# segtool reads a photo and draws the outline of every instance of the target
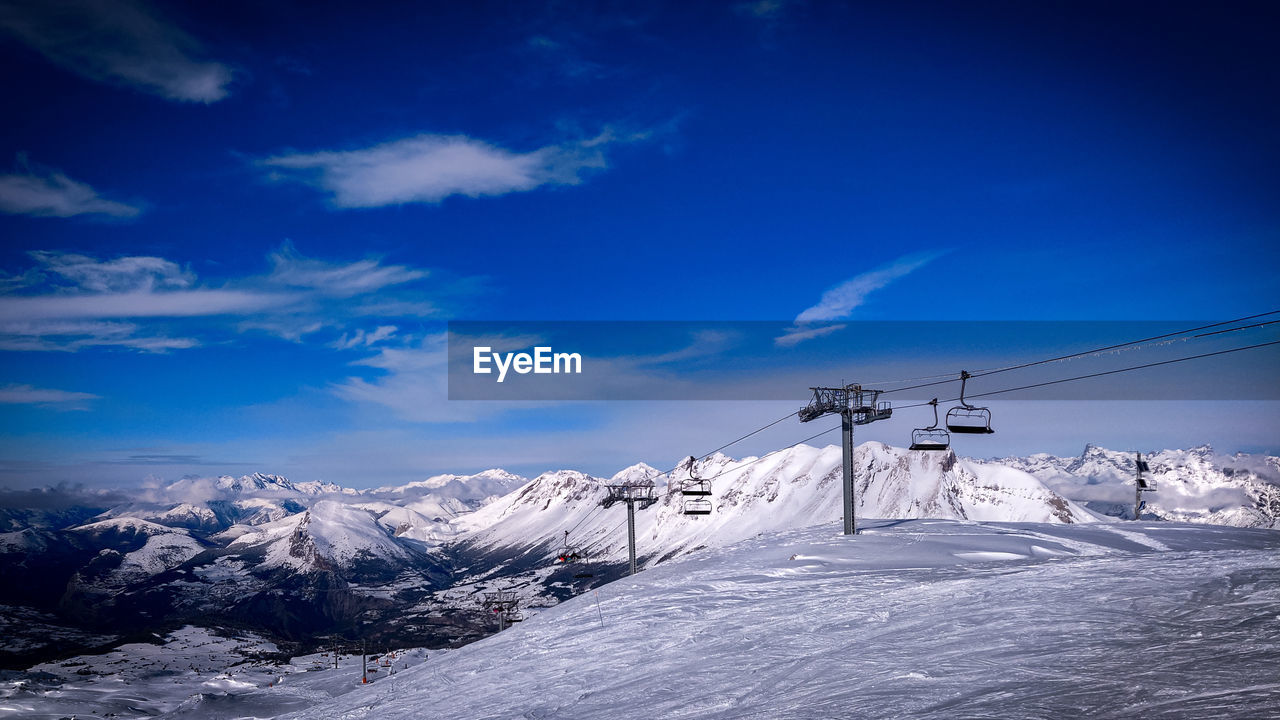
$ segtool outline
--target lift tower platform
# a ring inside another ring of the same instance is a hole
[[[844,534],[849,535],[855,534],[854,487],[852,469],[853,439],[853,427],[890,418],[892,414],[891,403],[878,401],[881,390],[864,389],[859,384],[850,384],[840,387],[812,387],[813,397],[809,404],[800,410],[798,415],[801,422],[809,422],[831,414],[839,414],[842,418]]]

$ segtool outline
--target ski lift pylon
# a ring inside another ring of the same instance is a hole
[[[932,406],[934,414],[934,422],[926,428],[917,428],[912,431],[912,442],[909,449],[927,451],[940,451],[949,449],[950,435],[948,431],[938,427],[939,420],[937,410],[938,399],[934,398],[928,404]]]
[[[961,371],[961,382],[960,405],[951,408],[948,412],[946,418],[946,429],[953,433],[968,434],[990,434],[995,432],[990,426],[991,416],[989,409],[985,407],[976,407],[968,403],[965,399],[965,391],[966,381],[972,376],[966,371]]]

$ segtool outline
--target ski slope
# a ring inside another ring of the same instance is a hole
[[[865,521],[857,538],[841,537],[835,524],[762,535],[731,546],[703,550],[558,605],[511,629],[289,717],[299,720],[430,718],[893,718],[1157,718],[1280,717],[1280,535],[1272,531],[1166,523],[1090,524],[981,523],[950,520]]]

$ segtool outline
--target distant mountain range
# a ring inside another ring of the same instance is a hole
[[[1154,480],[1156,491],[1144,494],[1143,518],[1275,529],[1280,527],[1280,457],[1244,454],[1218,455],[1207,445],[1186,450],[1167,450],[1142,453],[1151,470],[1147,477]],[[1079,457],[1058,457],[1045,454],[997,459],[983,463],[1019,469],[1033,475],[1051,489],[1103,514],[1132,519],[1136,453],[1115,451],[1089,444]]]
[[[645,566],[704,547],[721,546],[778,530],[839,522],[841,514],[841,450],[800,445],[758,458],[732,459],[719,453],[667,477],[645,464],[633,465],[606,479],[566,469],[530,479],[495,469],[472,475],[442,475],[403,485],[360,490],[266,474],[183,480],[105,503],[0,510],[0,566],[7,581],[0,589],[0,604],[32,621],[11,628],[9,667],[98,641],[189,623],[251,627],[286,641],[315,644],[322,635],[395,637],[398,642],[431,645],[464,643],[488,633],[491,620],[476,608],[476,595],[497,584],[518,589],[526,603],[548,605],[621,575],[627,554],[624,507],[602,508],[608,485],[655,482],[658,501],[636,514],[639,561]],[[918,452],[867,442],[854,452],[859,517],[1062,523],[1097,522],[1132,512],[1133,455],[1090,446],[1076,459],[1044,455],[977,462],[947,452]],[[1280,515],[1280,458],[1214,455],[1207,447],[1147,455],[1159,491],[1149,495],[1144,517],[1274,528]],[[686,515],[678,488],[690,475],[711,480],[711,515]],[[552,562],[566,542],[586,559],[572,569]]]

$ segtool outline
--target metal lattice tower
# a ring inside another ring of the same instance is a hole
[[[505,629],[509,617],[515,614],[519,606],[519,600],[514,590],[496,590],[498,591],[485,592],[480,602],[485,609],[496,613],[499,618],[499,632]]]
[[[1141,510],[1144,504],[1142,497],[1143,492],[1155,492],[1157,488],[1154,480],[1144,477],[1144,472],[1150,472],[1149,464],[1143,460],[1139,451],[1136,458],[1135,494],[1134,519],[1136,521],[1140,519]]]
[[[642,484],[611,485],[607,487],[609,494],[600,504],[607,509],[618,502],[626,502],[628,510],[628,530],[630,569],[630,575],[637,573],[636,562],[635,526],[635,503],[640,503],[642,509],[648,508],[657,501],[655,486],[650,482]]]
[[[892,414],[892,408],[889,402],[879,402],[878,398],[882,391],[865,389],[861,385],[852,384],[841,387],[812,387],[813,397],[809,404],[800,410],[798,415],[801,422],[809,422],[830,414],[840,414],[842,421],[844,534],[849,535],[855,534],[854,490],[852,467],[853,443],[853,427],[889,418]]]

